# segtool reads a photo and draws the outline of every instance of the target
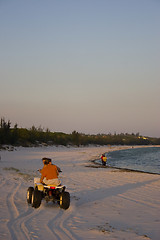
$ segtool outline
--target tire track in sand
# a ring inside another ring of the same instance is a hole
[[[25,212],[21,214],[19,212],[15,202],[15,198],[16,194],[19,190],[22,185],[22,182],[17,183],[17,182],[13,184],[12,185],[11,192],[8,194],[6,200],[10,216],[10,220],[8,221],[7,226],[11,236],[11,239],[22,239],[20,240],[26,239],[30,240],[29,233],[29,232],[25,226],[25,222],[28,218],[27,217],[29,213],[29,217],[32,212],[33,212],[32,209],[29,209]]]
[[[34,209],[29,206],[28,207],[27,211],[26,211],[17,218],[15,220],[13,224],[13,225],[15,229],[17,233],[18,231],[18,239],[23,240],[24,238],[24,240],[28,239],[29,240],[34,238],[32,235],[33,235],[33,231],[31,231],[31,229],[26,226],[28,226],[28,222],[30,222],[37,214],[37,213]],[[35,233],[34,235],[36,239],[37,238],[38,238]]]
[[[6,184],[6,179],[2,178],[0,180],[0,188]]]
[[[60,209],[57,215],[53,218],[48,221],[47,225],[50,231],[53,233],[54,237],[55,240],[76,240],[77,238],[75,234],[70,230],[72,229],[67,228],[64,223],[72,216],[73,212],[71,208],[67,210]]]

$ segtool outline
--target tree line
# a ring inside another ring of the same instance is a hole
[[[160,145],[160,138],[154,138],[141,136],[139,133],[133,134],[126,133],[116,134],[117,133],[111,134],[112,133],[104,134],[88,134],[80,133],[74,130],[71,134],[67,134],[62,132],[52,132],[48,129],[44,130],[43,128],[39,127],[32,126],[32,127],[28,129],[24,128],[18,128],[18,124],[16,124],[11,129],[11,124],[10,120],[6,122],[5,118],[1,118],[0,125],[0,145],[5,145],[22,146],[27,147],[31,146],[48,145],[65,145],[63,146],[72,145],[76,145],[76,146],[93,144],[94,145]]]

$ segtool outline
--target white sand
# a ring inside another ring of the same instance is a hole
[[[0,240],[22,240],[26,239],[55,240],[64,240],[75,239],[79,240],[96,239],[100,240],[107,239],[121,239],[132,240],[147,239],[160,240],[160,175],[132,172],[124,172],[114,169],[94,168],[84,167],[92,160],[96,158],[101,154],[110,150],[118,149],[118,147],[111,148],[107,147],[97,147],[73,148],[62,147],[24,148],[20,147],[15,151],[0,151],[1,158],[0,165]],[[29,186],[33,186],[33,177],[38,176],[37,169],[42,167],[41,157],[51,157],[54,161],[62,170],[61,179],[66,186],[71,195],[71,204],[68,210],[60,209],[57,204],[42,202],[40,208],[36,209],[29,206],[26,201],[26,191]]]

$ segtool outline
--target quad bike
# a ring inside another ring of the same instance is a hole
[[[30,204],[31,204],[31,206],[35,208],[39,208],[41,204],[42,199],[43,199],[48,203],[49,201],[56,202],[60,205],[60,208],[67,209],[69,208],[70,204],[70,193],[65,191],[66,187],[63,185],[56,186],[52,185],[45,185],[39,182],[39,180],[40,179],[36,178],[34,180],[34,189],[33,187],[29,187],[27,191],[27,203]],[[38,179],[38,182],[37,180]]]

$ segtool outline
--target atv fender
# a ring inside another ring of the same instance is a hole
[[[37,189],[39,191],[43,191],[44,189],[44,185],[40,183],[36,183],[35,185],[35,189]]]

